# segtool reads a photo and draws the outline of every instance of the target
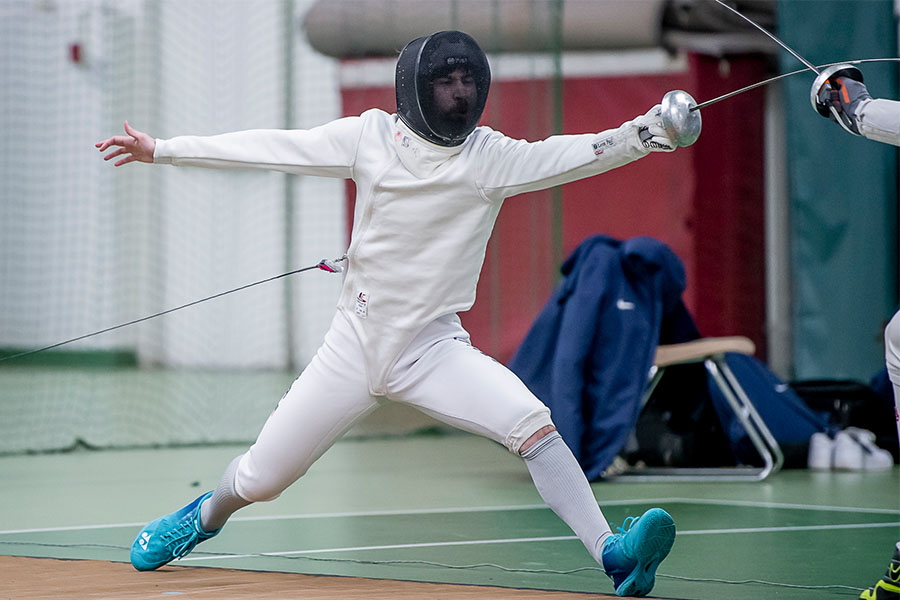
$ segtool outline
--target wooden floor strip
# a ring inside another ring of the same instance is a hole
[[[137,572],[129,564],[116,562],[0,556],[0,594],[3,598],[64,600],[174,598],[229,600],[250,598],[257,600],[300,598],[307,600],[363,600],[427,599],[436,598],[454,600],[484,599],[499,600],[583,600],[587,598],[607,599],[615,596],[480,586],[439,584],[403,581],[239,570],[203,567],[168,566],[153,572]]]

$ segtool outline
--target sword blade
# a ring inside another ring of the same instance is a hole
[[[784,78],[788,77],[809,71],[808,67],[799,70],[779,75],[744,87],[700,103],[688,109],[692,112],[709,106],[756,88],[764,86]]]
[[[776,43],[795,57],[809,69],[818,74],[819,72],[815,66],[797,53],[785,43],[764,28],[729,5],[722,0],[714,0],[719,4],[752,25],[763,33]]]
[[[717,97],[700,103],[695,106],[690,107],[689,111],[692,112],[712,105],[737,95],[791,76],[807,72],[811,68],[805,68],[791,72],[778,75],[770,78],[727,93]],[[814,70],[818,73],[822,69],[832,66],[843,64],[857,65],[858,64],[876,62],[900,62],[900,58],[892,57],[884,57],[833,62],[816,66]]]

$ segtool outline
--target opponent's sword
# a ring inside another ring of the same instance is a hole
[[[749,85],[695,105],[690,107],[689,111],[696,111],[753,89],[764,86],[779,80],[809,71],[808,67],[787,73],[781,74],[759,82]],[[894,57],[858,59],[845,61],[821,64],[816,66],[820,71],[820,77],[826,74],[836,68],[843,68],[850,66],[867,63],[880,62],[900,62],[900,58]]]
[[[721,0],[714,0],[719,4],[749,23],[799,60],[807,68],[770,78],[698,104],[689,93],[679,90],[668,92],[663,98],[661,115],[667,134],[677,146],[688,146],[694,143],[699,136],[702,125],[700,109],[780,79],[808,71],[814,72],[817,76],[813,90],[819,90],[836,72],[845,71],[852,78],[862,81],[861,72],[851,65],[858,63],[900,59],[867,59],[828,64],[818,68],[770,32],[755,22]],[[856,135],[844,122],[834,106],[828,106],[829,110],[839,124],[851,134]],[[817,99],[811,98],[814,108]]]
[[[719,4],[756,28],[796,58],[808,68],[817,74],[820,72],[815,66],[770,32],[726,3],[722,0],[714,0]]]
[[[825,73],[819,69],[793,49],[773,34],[761,26],[726,3],[722,0],[714,0],[719,4],[747,22],[759,30],[805,65],[808,69],[813,71],[817,75],[816,84],[813,88],[816,92],[838,71],[843,69],[835,69],[831,72]],[[828,108],[837,123],[850,134],[859,135],[852,131],[840,116],[834,105],[829,105]],[[857,79],[856,75],[858,74],[858,80],[862,82],[862,75],[856,68],[856,73],[847,73],[852,78]],[[814,108],[816,107],[816,102],[814,97],[812,100]]]

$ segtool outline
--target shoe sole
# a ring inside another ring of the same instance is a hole
[[[626,550],[626,554],[636,561],[637,565],[632,572],[620,585],[616,590],[617,596],[643,596],[649,593],[655,585],[655,574],[659,565],[669,553],[674,543],[676,529],[673,518],[665,511],[661,509],[651,509],[642,516],[635,526],[638,530],[634,536],[635,541],[633,547]]]

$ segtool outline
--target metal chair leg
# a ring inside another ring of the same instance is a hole
[[[692,362],[702,362],[731,409],[745,430],[764,463],[763,467],[732,467],[698,468],[655,467],[627,471],[613,480],[626,481],[760,481],[779,471],[783,465],[784,459],[782,451],[750,399],[725,361],[725,353],[717,353],[683,363],[674,363],[670,366]],[[666,370],[666,366],[653,366],[647,388],[642,398],[642,407],[645,406]]]

